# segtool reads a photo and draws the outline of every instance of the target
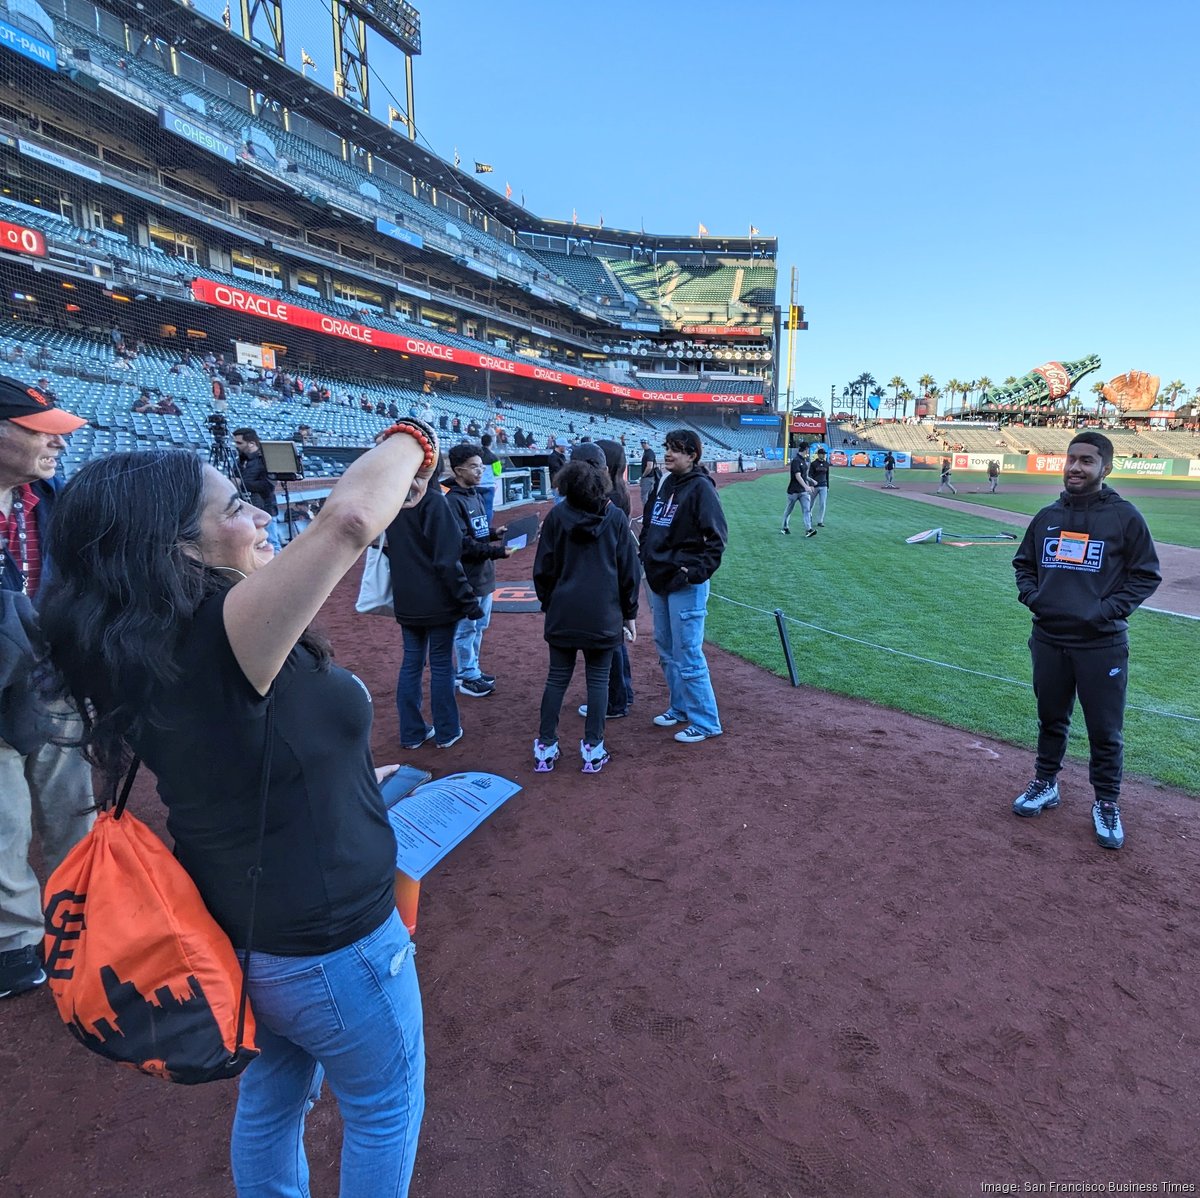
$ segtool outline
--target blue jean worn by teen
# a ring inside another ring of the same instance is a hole
[[[396,697],[401,745],[419,745],[424,741],[428,729],[422,712],[423,678],[426,655],[429,659],[431,712],[437,741],[442,742],[452,739],[460,729],[459,714],[455,698],[453,648],[457,625],[452,623],[433,627],[401,626],[404,654],[398,677]]]
[[[256,952],[251,955],[249,993],[261,1053],[241,1076],[231,1149],[234,1180],[239,1198],[309,1198],[309,1171],[303,1144],[305,1119],[325,1080],[338,1103],[344,1124],[339,1198],[405,1198],[411,1178],[424,1105],[425,1063],[421,1004],[412,941],[395,911],[378,929],[346,948],[318,957],[289,957]]]
[[[480,659],[481,644],[484,632],[489,625],[494,596],[490,593],[484,596],[478,596],[478,601],[483,611],[482,618],[475,620],[463,618],[458,623],[454,639],[454,649],[457,661],[456,678],[461,681],[479,678],[481,674]]]
[[[716,701],[703,648],[707,602],[710,586],[708,581],[665,594],[650,591],[655,641],[670,697],[669,712],[712,736],[722,732]]]
[[[609,678],[607,714],[626,713],[632,705],[634,696],[630,661],[626,645],[622,643],[613,653]]]

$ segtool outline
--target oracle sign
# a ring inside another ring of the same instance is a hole
[[[765,401],[762,393],[730,394],[700,392],[672,393],[634,389],[530,362],[502,358],[422,338],[393,333],[346,319],[316,312],[273,297],[260,295],[229,284],[197,277],[191,284],[192,296],[199,302],[379,348],[389,349],[414,356],[486,370],[493,370],[520,377],[642,402],[696,403],[742,405],[762,405]]]
[[[826,419],[822,416],[818,417],[804,416],[793,416],[790,425],[791,433],[810,434],[817,434],[823,436],[826,432]]]
[[[9,252],[25,254],[31,256],[43,257],[47,254],[44,236],[39,231],[20,225],[0,220],[0,248]]]

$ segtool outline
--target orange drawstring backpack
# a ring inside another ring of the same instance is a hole
[[[260,872],[272,738],[272,703],[268,703],[256,867],[251,871],[247,941],[240,966],[233,946],[207,910],[194,883],[170,851],[144,823],[125,810],[139,762],[135,757],[115,805],[101,810],[90,833],[74,847],[46,884],[44,955],[50,990],[67,1029],[87,1048],[112,1061],[173,1082],[195,1084],[237,1077],[257,1055],[254,1017],[248,1006],[247,985],[258,877]]]

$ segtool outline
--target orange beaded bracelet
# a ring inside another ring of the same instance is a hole
[[[424,452],[424,457],[418,473],[434,468],[438,459],[436,443],[418,423],[407,420],[402,420],[385,429],[380,435],[384,440],[395,434],[402,433],[408,435],[417,442]]]

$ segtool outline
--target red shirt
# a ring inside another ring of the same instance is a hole
[[[35,511],[39,498],[30,484],[24,484],[15,489],[13,509],[7,516],[0,512],[0,543],[5,545],[18,570],[22,569],[22,555],[24,560],[26,592],[31,598],[36,596],[41,576],[41,563],[40,542]],[[25,543],[23,556],[16,510],[17,498],[24,505]]]

